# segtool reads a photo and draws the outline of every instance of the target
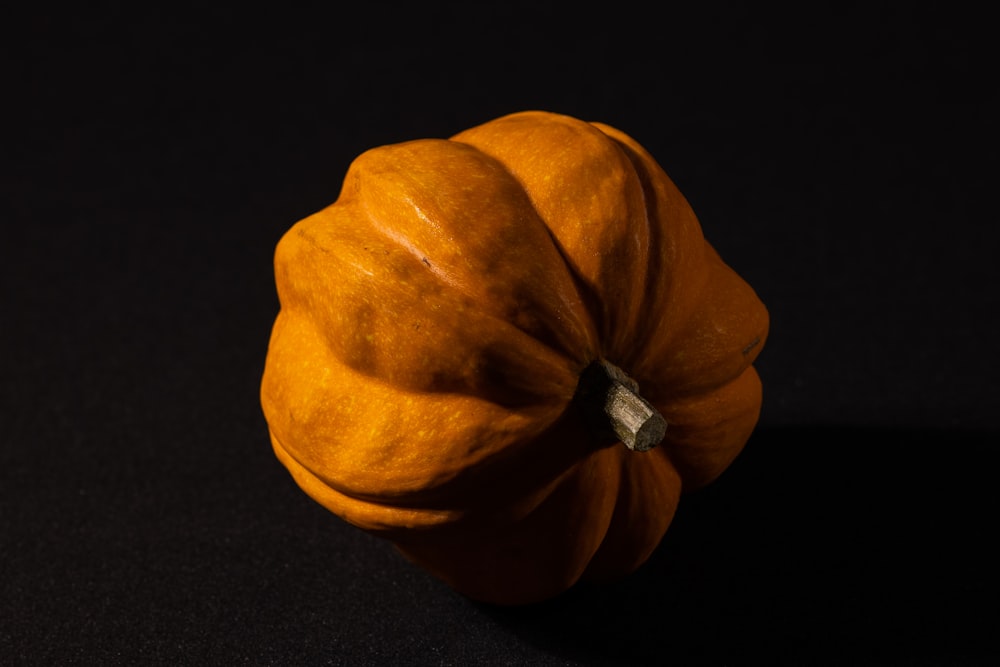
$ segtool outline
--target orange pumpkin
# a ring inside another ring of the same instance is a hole
[[[767,335],[769,315],[755,293],[708,245],[690,205],[650,155],[630,137],[609,126],[532,110],[508,115],[445,139],[420,140],[371,149],[352,162],[337,202],[292,226],[276,247],[275,276],[281,306],[272,331],[260,396],[276,454],[305,493],[351,524],[391,540],[404,555],[469,597],[498,604],[530,603],[555,596],[580,580],[606,580],[632,572],[649,557],[669,526],[681,493],[715,480],[741,450],[758,420],[762,387],[752,364]]]

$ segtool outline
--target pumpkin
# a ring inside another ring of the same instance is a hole
[[[752,364],[768,333],[768,313],[750,286],[725,264],[705,239],[692,208],[654,159],[634,140],[615,128],[549,112],[529,111],[504,116],[445,139],[426,139],[373,148],[352,161],[336,202],[290,227],[276,246],[274,268],[280,308],[272,329],[261,387],[261,401],[275,453],[304,492],[350,524],[390,540],[404,556],[472,599],[503,605],[532,603],[554,597],[580,581],[608,581],[629,574],[649,558],[670,525],[681,494],[715,480],[739,453],[758,421],[762,385]]]

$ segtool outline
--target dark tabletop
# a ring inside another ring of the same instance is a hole
[[[662,12],[624,1],[593,9],[518,2],[473,11],[468,3],[372,3],[362,10],[231,9],[11,10],[2,27],[3,138],[0,169],[0,664],[536,665],[775,664],[998,664],[997,486],[1000,355],[995,72],[987,59],[991,39],[987,17],[875,2],[789,12],[704,2]],[[275,243],[294,222],[334,201],[349,161],[369,147],[417,138],[445,137],[502,114],[541,108],[614,125],[645,145],[688,197],[713,245],[755,288],[771,312],[772,334],[757,364],[766,390],[760,425],[744,452],[713,486],[685,497],[667,537],[644,568],[616,585],[580,588],[533,608],[501,609],[468,601],[399,557],[389,544],[341,522],[302,493],[272,453],[257,395],[271,324],[278,309],[271,263]]]

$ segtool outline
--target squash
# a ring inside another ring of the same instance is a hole
[[[277,245],[273,267],[281,307],[274,322],[261,385],[261,400],[275,454],[304,492],[350,524],[390,540],[402,554],[469,598],[501,605],[529,604],[556,596],[581,580],[609,581],[634,571],[651,555],[672,520],[681,494],[715,480],[739,453],[758,421],[762,385],[752,365],[768,333],[768,313],[751,287],[723,262],[706,240],[689,204],[654,159],[634,139],[611,127],[549,112],[529,111],[507,115],[444,139],[426,139],[373,148],[352,161],[336,202],[290,227]]]

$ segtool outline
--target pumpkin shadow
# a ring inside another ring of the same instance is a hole
[[[1000,456],[997,433],[860,429],[837,427],[759,428],[741,456],[715,484],[683,498],[673,525],[652,558],[634,574],[612,585],[582,585],[547,603],[519,608],[480,607],[498,623],[544,651],[587,665],[742,664],[848,664],[897,662],[939,664],[942,659],[980,664],[987,656],[1000,657],[995,630],[1000,620],[1000,587],[996,573],[1000,555],[993,539],[1000,507],[994,475]]]

